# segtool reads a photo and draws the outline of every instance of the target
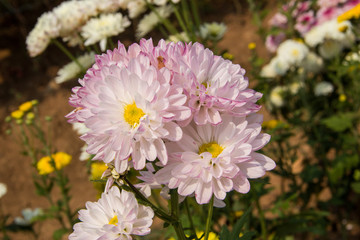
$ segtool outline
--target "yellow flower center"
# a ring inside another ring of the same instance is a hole
[[[125,121],[133,127],[134,127],[139,124],[141,117],[143,117],[145,114],[142,109],[141,109],[137,107],[135,101],[134,103],[126,105],[124,109],[124,117]]]
[[[297,49],[293,49],[291,53],[292,53],[292,55],[296,57],[297,56],[299,55],[299,51]]]
[[[202,152],[207,152],[211,153],[213,158],[215,158],[222,152],[224,148],[220,146],[220,145],[215,142],[209,142],[211,143],[206,143],[201,145],[199,148],[199,154],[204,153]]]
[[[348,26],[346,25],[342,25],[344,26],[341,26],[337,29],[341,32],[346,32],[348,28]]]
[[[108,224],[117,225],[118,221],[118,219],[117,215],[113,215],[115,216],[110,220]]]

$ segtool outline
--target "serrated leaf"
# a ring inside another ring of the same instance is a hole
[[[351,128],[353,124],[352,123],[352,122],[356,116],[356,114],[354,113],[348,112],[350,113],[341,113],[328,118],[322,120],[322,123],[328,127],[329,128],[337,132],[342,132],[349,128]]]

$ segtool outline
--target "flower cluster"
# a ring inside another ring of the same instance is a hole
[[[80,212],[80,219],[84,222],[75,225],[75,231],[69,239],[96,239],[100,237],[110,239],[128,234],[140,234],[134,231],[136,219],[144,217],[143,213],[133,214],[131,218],[125,217],[121,206],[109,205],[105,202],[113,203],[114,195],[130,195],[124,191],[120,194],[118,189],[110,186],[115,182],[120,185],[129,169],[141,170],[139,178],[142,182],[135,185],[145,197],[149,197],[152,189],[161,188],[161,195],[167,199],[170,189],[177,189],[180,202],[187,196],[194,196],[198,204],[207,204],[214,198],[214,206],[221,207],[228,192],[235,190],[241,193],[247,193],[250,188],[249,178],[258,178],[275,167],[274,161],[256,151],[260,149],[270,140],[270,136],[261,132],[262,116],[256,113],[260,108],[256,103],[261,94],[249,88],[244,69],[214,54],[199,43],[189,44],[160,41],[156,47],[151,40],[142,39],[139,44],[131,44],[127,50],[119,41],[118,48],[96,57],[96,62],[79,81],[81,85],[74,88],[69,102],[75,109],[67,115],[69,122],[80,126],[84,134],[80,137],[87,143],[87,152],[94,155],[94,160],[100,160],[108,166],[102,176],[108,178],[104,193],[98,203],[86,205],[88,210]],[[92,211],[104,216],[95,224],[92,220]],[[128,209],[134,208],[129,202]],[[143,229],[141,233],[149,232]],[[153,215],[146,211],[148,216]]]
[[[214,54],[200,44],[167,43],[160,41],[157,47],[149,40],[142,39],[139,44],[132,44],[127,51],[120,42],[118,48],[96,57],[96,63],[87,72],[84,78],[79,81],[82,86],[74,88],[70,103],[75,109],[67,116],[70,122],[82,122],[89,130],[80,137],[88,144],[87,152],[95,155],[94,160],[101,160],[113,167],[112,173],[123,174],[131,167],[140,170],[144,168],[147,161],[160,160],[156,163],[160,169],[155,175],[157,183],[170,188],[178,188],[179,195],[186,196],[194,193],[199,204],[207,203],[214,194],[217,199],[223,200],[228,192],[234,189],[243,193],[249,190],[248,178],[257,178],[275,166],[272,160],[256,152],[269,141],[269,135],[260,133],[262,118],[253,114],[260,109],[256,102],[262,95],[248,88],[248,80],[244,75],[246,70]]]
[[[270,35],[267,39],[267,46],[270,51],[276,53],[276,56],[271,59],[269,63],[264,66],[261,71],[260,76],[266,79],[278,79],[281,84],[272,88],[269,95],[269,108],[278,107],[283,107],[287,97],[291,97],[297,94],[298,90],[304,86],[306,79],[321,74],[328,63],[337,57],[350,50],[356,44],[356,28],[350,20],[357,17],[358,5],[360,1],[337,0],[333,1],[327,1],[317,0],[316,4],[312,4],[308,1],[292,1],[288,4],[282,7],[282,13],[278,13],[270,20],[270,24],[274,27],[280,29],[277,35]],[[333,83],[327,81],[318,81],[311,87],[313,96],[326,96],[332,93],[334,89]],[[295,31],[291,39],[286,39],[286,29],[293,27]],[[297,21],[292,27],[286,16],[290,14]],[[301,25],[307,23],[306,28],[298,28]],[[306,21],[300,17],[305,15],[308,17]],[[289,77],[289,81],[283,81],[280,79]],[[348,64],[346,58],[343,65]],[[296,36],[302,36],[302,38],[293,38]]]
[[[316,31],[326,28],[323,24],[337,17],[357,5],[360,1],[356,0],[317,0],[315,5],[310,1],[297,1],[293,0],[282,7],[281,11],[275,14],[270,20],[270,26],[276,30],[277,34],[268,36],[266,40],[266,45],[269,51],[275,52],[280,43],[286,38],[284,32],[286,29],[293,28],[299,35],[304,37],[307,33],[315,27],[318,27]],[[335,27],[330,30],[335,33],[339,29]],[[294,26],[289,26],[294,20],[295,22]],[[287,20],[291,16],[292,21]]]
[[[172,6],[170,2],[178,4],[179,0],[153,0],[149,1],[141,0],[128,1],[110,0],[99,1],[97,0],[69,0],[62,3],[51,11],[43,14],[38,20],[35,26],[28,36],[26,40],[27,49],[31,57],[39,56],[47,47],[52,39],[61,38],[71,46],[82,45],[88,46],[99,42],[102,50],[106,50],[106,43],[108,38],[115,36],[123,32],[131,23],[127,16],[117,11],[121,11],[127,10],[130,18],[136,18],[147,10],[147,2],[157,7],[157,14],[153,12],[147,15],[142,19],[137,27],[138,36],[141,37],[145,35],[155,27],[160,21],[158,14],[163,18],[167,18],[172,12]]]

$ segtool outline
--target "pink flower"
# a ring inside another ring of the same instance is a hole
[[[339,8],[333,7],[329,7],[327,8],[323,8],[319,9],[316,15],[317,21],[317,25],[320,25],[325,22],[335,18],[341,14],[341,9]]]
[[[302,35],[309,31],[315,24],[316,22],[316,18],[314,17],[314,13],[313,11],[309,11],[305,13],[300,15],[296,20],[295,29],[301,33]]]
[[[278,50],[277,49],[282,41],[285,40],[286,36],[285,33],[280,33],[276,35],[271,35],[267,36],[265,44],[266,48],[272,53],[274,53]]]
[[[103,160],[106,164],[113,161],[117,172],[121,174],[127,170],[130,156],[135,169],[141,169],[145,167],[146,160],[153,161],[157,158],[165,165],[168,158],[164,140],[177,141],[182,138],[182,130],[174,121],[183,121],[189,118],[191,113],[190,109],[184,105],[187,100],[180,86],[172,84],[173,78],[173,72],[160,64],[162,60],[152,58],[152,48],[147,49],[149,42],[142,41],[141,45],[136,44],[130,45],[128,52],[123,45],[119,43],[119,48],[96,57],[96,62],[92,68],[88,70],[84,78],[79,81],[82,86],[73,88],[74,95],[70,98],[70,103],[76,109],[67,116],[71,122],[84,122],[89,131],[80,137],[88,144],[87,152],[95,155],[94,159]]]
[[[194,192],[196,200],[199,204],[208,203],[213,195],[217,201],[222,200],[226,197],[226,193],[234,189],[239,192],[243,193],[247,193],[251,187],[247,178],[258,178],[264,175],[266,170],[272,170],[275,166],[274,161],[263,155],[255,152],[263,147],[270,139],[270,135],[260,133],[262,118],[260,115],[252,115],[248,117],[236,118],[229,116],[222,116],[223,122],[215,126],[210,124],[198,126],[193,122],[185,128],[183,137],[179,142],[167,144],[170,154],[168,164],[156,173],[156,177],[159,183],[165,184],[171,189],[177,188],[178,193],[182,196],[191,196]]]
[[[284,29],[288,26],[287,25],[288,20],[286,16],[284,14],[280,13],[277,13],[269,20],[270,26],[278,27]]]
[[[74,225],[74,232],[69,237],[70,240],[97,240],[102,239],[111,240],[126,239],[130,240],[132,239],[131,235],[138,235],[142,236],[150,233],[150,228],[154,214],[153,210],[149,207],[138,204],[133,193],[121,191],[116,187],[110,189],[108,193],[102,193],[101,198],[96,202],[86,202],[86,210],[79,210],[79,218],[81,222]]]
[[[236,116],[241,117],[257,111],[261,108],[254,103],[263,95],[248,88],[248,79],[244,76],[245,70],[239,65],[234,64],[218,56],[214,56],[210,49],[205,49],[203,45],[196,43],[192,45],[187,45],[188,51],[181,57],[177,58],[180,63],[179,74],[174,75],[174,84],[178,84],[184,88],[184,92],[188,98],[187,105],[191,108],[194,120],[196,124],[201,125],[208,123],[215,124],[221,123],[222,119],[220,113],[227,113]],[[179,123],[183,126],[189,123],[191,119]]]

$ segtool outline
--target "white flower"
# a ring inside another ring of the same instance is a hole
[[[262,69],[260,74],[262,77],[269,78],[273,78],[277,76],[284,76],[290,67],[287,61],[283,61],[279,58],[276,56],[271,60],[269,64],[265,65]]]
[[[311,29],[305,36],[305,41],[309,46],[314,47],[320,44],[319,51],[321,56],[327,59],[331,58],[337,55],[342,49],[346,47],[350,47],[355,40],[354,32],[353,34],[352,29],[351,22],[347,21],[338,22],[335,18],[334,20],[328,21]]]
[[[185,32],[182,32],[174,35],[170,35],[168,39],[168,41],[175,42],[175,43],[180,41],[183,42],[190,42],[190,40],[188,36]]]
[[[74,122],[76,123],[72,123],[73,127],[73,130],[77,132],[77,134],[82,135],[88,132],[89,130],[84,123]]]
[[[315,96],[324,96],[328,95],[333,92],[334,88],[334,86],[329,82],[324,81],[317,84],[316,85],[314,89],[314,92]]]
[[[80,27],[91,17],[96,15],[97,13],[95,5],[88,1],[81,1],[72,0],[66,1],[61,3],[60,5],[53,9],[53,12],[57,17],[61,25],[60,34],[61,37],[66,37],[74,33]]]
[[[38,19],[36,24],[34,28],[27,37],[26,41],[27,49],[31,57],[34,57],[42,53],[46,49],[49,44],[51,39],[56,38],[59,34],[60,29],[60,25],[56,16],[52,12],[48,12],[41,15]]]
[[[7,192],[7,188],[6,184],[2,183],[0,183],[0,198],[2,198]]]
[[[58,84],[62,83],[75,78],[81,73],[81,69],[79,65],[76,62],[72,61],[61,68],[58,72],[56,77],[55,78],[55,82]],[[91,52],[77,58],[77,60],[83,67],[85,69],[89,68],[95,61],[95,53]]]
[[[335,40],[330,39],[326,39],[319,47],[319,52],[321,56],[325,59],[329,59],[333,58],[339,54],[342,51],[343,47],[343,43],[340,42]]]
[[[98,13],[105,13],[116,12],[120,8],[124,9],[126,8],[128,3],[131,0],[85,0],[87,1],[94,5],[97,10]]]
[[[136,34],[137,37],[140,38],[144,36],[152,30],[156,25],[160,23],[161,20],[159,18],[156,14],[156,13],[152,11],[152,12],[144,16],[139,23],[137,27]],[[173,9],[171,5],[166,5],[168,6],[164,6],[156,8],[157,13],[159,14],[161,18],[168,18],[171,14],[173,11]]]
[[[290,65],[296,65],[300,64],[303,59],[305,58],[309,51],[305,44],[302,43],[298,41],[292,40],[287,40],[285,41],[279,45],[279,47],[277,51],[277,56],[279,59],[279,61],[287,63]]]
[[[283,96],[286,91],[288,90],[287,87],[283,86],[278,86],[274,88],[273,88],[270,94],[270,102],[276,107],[281,107],[285,104]]]
[[[146,11],[146,2],[143,0],[133,0],[128,3],[127,8],[129,13],[129,17],[131,18],[135,18],[139,16],[141,14]]]
[[[37,208],[33,210],[30,208],[25,208],[27,209],[23,209],[22,212],[23,217],[15,217],[14,221],[15,223],[16,224],[22,226],[27,226],[31,225],[34,221],[36,217],[43,215],[43,211],[41,208]]]
[[[211,22],[213,23],[204,23],[204,24],[200,26],[200,36],[204,39],[209,39],[215,41],[222,39],[227,29],[226,25],[223,23]]]
[[[74,232],[69,236],[69,240],[97,240],[101,239],[108,240],[130,240],[132,239],[131,235],[138,235],[142,236],[150,233],[150,228],[154,214],[153,210],[149,207],[138,204],[134,194],[123,190],[121,192],[117,187],[113,187],[106,193],[102,193],[101,198],[96,202],[86,202],[86,209],[79,211],[79,218],[81,222],[74,225]]]
[[[92,155],[86,152],[87,147],[88,147],[86,143],[81,149],[81,155],[80,153],[79,160],[82,161],[86,161],[90,159]]]
[[[298,93],[300,89],[304,86],[303,82],[295,82],[291,83],[288,87],[288,91],[289,89],[290,93],[294,95]]]
[[[313,52],[309,52],[309,53],[302,62],[301,65],[305,70],[305,71],[315,73],[319,72],[322,69],[323,65],[323,59],[321,58]]]
[[[91,45],[95,43],[100,42],[101,51],[105,51],[106,47],[107,39],[109,37],[115,36],[119,34],[124,31],[126,27],[130,26],[131,22],[129,21],[127,17],[123,17],[122,13],[117,13],[113,14],[103,14],[98,18],[94,18],[89,20],[82,28],[81,34],[85,40],[85,46]]]

